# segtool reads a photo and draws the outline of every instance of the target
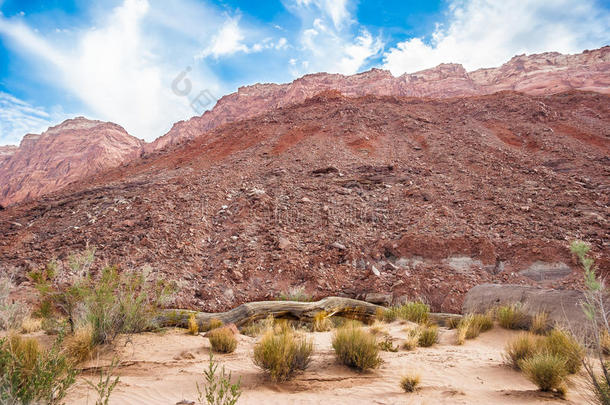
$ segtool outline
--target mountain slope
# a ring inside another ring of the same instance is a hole
[[[89,120],[82,117],[66,120],[66,121],[40,134],[27,134],[22,140],[19,147],[6,147],[0,150],[0,205],[6,206],[12,203],[35,198],[41,195],[58,190],[70,183],[106,169],[118,166],[139,156],[143,142],[131,136],[118,124]]]
[[[96,175],[36,202],[11,206],[0,213],[0,264],[17,268],[20,275],[54,257],[61,259],[89,244],[98,247],[100,262],[119,263],[124,269],[150,265],[157,276],[180,281],[179,304],[217,310],[256,299],[273,297],[290,286],[302,285],[317,296],[340,294],[356,297],[371,292],[425,297],[436,310],[458,310],[465,291],[481,282],[513,282],[559,287],[578,286],[582,276],[567,250],[568,241],[577,237],[592,242],[601,272],[608,272],[608,200],[610,193],[610,96],[596,93],[571,92],[548,96],[532,96],[511,92],[466,98],[434,99],[365,96],[351,99],[336,92],[326,92],[300,103],[217,128],[178,149]]]
[[[534,95],[552,94],[574,89],[610,93],[610,46],[573,55],[565,55],[555,52],[516,56],[500,67],[467,72],[460,64],[441,64],[435,68],[395,77],[388,71],[376,69],[351,76],[321,73],[308,75],[287,84],[257,84],[240,88],[237,92],[221,98],[213,109],[198,117],[176,123],[170,131],[145,148],[149,152],[191,139],[222,124],[248,118],[279,107],[301,102],[324,90],[337,90],[347,96],[378,95],[443,98],[489,94],[500,91],[512,90]]]

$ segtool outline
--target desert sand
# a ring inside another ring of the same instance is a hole
[[[581,404],[587,402],[579,391],[584,379],[580,376],[572,377],[567,398],[563,400],[546,393],[542,393],[520,373],[504,364],[503,351],[504,344],[518,333],[497,327],[460,346],[455,345],[455,331],[441,328],[439,343],[429,348],[418,348],[412,351],[381,352],[384,362],[380,368],[372,372],[358,373],[336,362],[331,345],[332,332],[310,333],[315,345],[313,360],[308,369],[289,382],[276,384],[269,381],[265,374],[252,363],[251,355],[256,339],[239,334],[237,351],[230,354],[215,354],[215,358],[231,372],[234,379],[241,378],[243,393],[238,403],[247,404],[329,404],[334,403],[365,404],[547,404],[555,402],[565,404]],[[114,348],[122,360],[118,372],[121,379],[110,400],[110,404],[175,404],[182,400],[197,401],[196,383],[203,381],[202,372],[208,363],[210,346],[207,337],[187,335],[184,330],[171,329],[156,333],[146,333],[121,337]],[[91,367],[108,364],[113,354],[109,351],[97,356],[96,360],[86,364],[82,376],[71,390],[66,402],[70,404],[95,404],[95,394],[82,379],[99,379]],[[414,393],[404,393],[397,384],[403,373],[418,373],[421,377],[420,389]],[[405,337],[404,326],[397,322],[384,326],[398,345]]]

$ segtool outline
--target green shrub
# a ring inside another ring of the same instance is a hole
[[[513,304],[502,306],[496,309],[496,315],[499,323],[503,328],[516,330],[519,329],[527,329],[529,323],[527,314],[520,303],[515,303],[517,304]]]
[[[212,349],[217,352],[224,353],[232,353],[236,349],[237,345],[237,340],[232,332],[229,328],[225,327],[221,328],[214,329],[208,333],[208,336]]]
[[[253,359],[255,364],[269,373],[272,381],[284,381],[292,378],[295,372],[299,370],[304,370],[308,367],[313,349],[313,345],[312,341],[297,333],[288,326],[279,325],[274,328],[266,332],[259,342],[255,345]]]
[[[557,390],[565,394],[565,378],[568,373],[566,366],[566,359],[561,356],[542,351],[520,361],[520,367],[528,379],[538,386],[541,391],[550,391]]]
[[[419,331],[419,336],[418,343],[420,347],[429,347],[437,343],[438,339],[438,327],[435,325],[429,326],[421,327]]]
[[[404,391],[408,393],[413,392],[416,390],[420,382],[420,376],[415,374],[411,374],[413,375],[406,375],[402,377],[401,378],[400,382],[400,386]]]
[[[0,330],[16,330],[20,329],[23,321],[29,313],[29,310],[24,303],[17,301],[13,302],[9,299],[9,295],[14,286],[12,280],[7,277],[0,277]]]
[[[505,358],[512,367],[516,369],[520,369],[520,365],[523,360],[531,357],[535,354],[540,352],[544,343],[542,338],[536,335],[523,332],[506,345],[505,352]]]
[[[227,374],[223,365],[219,374],[217,371],[218,367],[218,363],[214,360],[211,352],[208,367],[204,372],[204,379],[203,392],[197,382],[198,400],[199,404],[205,402],[209,405],[235,405],[242,393],[241,386],[241,380],[238,380],[237,383],[231,383],[232,377],[230,372]]]
[[[30,339],[24,339],[18,336],[11,336],[0,339],[0,403],[7,404],[30,404],[34,403],[53,404],[60,402],[65,396],[69,387],[74,383],[77,372],[72,367],[67,359],[60,351],[62,341],[61,336],[57,339],[52,348],[48,350],[41,350],[36,340]]]
[[[580,370],[585,353],[584,349],[573,336],[563,330],[553,329],[544,340],[544,349],[551,354],[561,357],[565,360],[565,365],[566,371],[570,374],[575,374]]]
[[[379,356],[379,348],[377,344],[375,336],[366,331],[360,327],[352,324],[348,324],[336,330],[332,340],[332,345],[336,355],[341,362],[350,367],[360,370],[364,370],[376,368],[380,365],[382,360]]]

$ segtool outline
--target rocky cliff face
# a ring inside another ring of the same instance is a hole
[[[213,109],[198,117],[176,123],[169,132],[146,147],[149,152],[191,139],[220,125],[252,117],[276,108],[301,102],[324,90],[335,89],[347,96],[380,95],[444,98],[489,94],[505,90],[512,90],[534,95],[553,94],[573,89],[610,93],[610,46],[574,55],[564,55],[556,52],[516,56],[500,67],[467,72],[460,64],[442,64],[432,69],[395,77],[388,71],[376,69],[351,76],[323,73],[307,75],[288,84],[259,84],[239,88],[238,92],[222,97]]]
[[[34,198],[59,189],[68,184],[108,168],[118,166],[137,157],[142,149],[143,141],[129,135],[121,126],[111,123],[91,120],[81,117],[65,121],[41,134],[26,134],[18,146],[0,147],[0,205],[5,206],[16,202]]]

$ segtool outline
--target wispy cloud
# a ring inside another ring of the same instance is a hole
[[[42,108],[33,106],[26,102],[4,92],[0,92],[0,144],[18,144],[20,140],[25,133],[32,132],[40,133],[53,124],[52,119],[58,117],[53,117]]]
[[[462,63],[469,70],[478,68],[498,66],[516,54],[545,52],[550,50],[565,53],[575,53],[587,48],[594,48],[608,42],[610,35],[610,14],[598,5],[595,0],[452,0],[449,5],[447,23],[438,26],[429,39],[425,38],[413,38],[399,43],[384,54],[384,67],[390,70],[396,75],[428,68],[444,62]]]

